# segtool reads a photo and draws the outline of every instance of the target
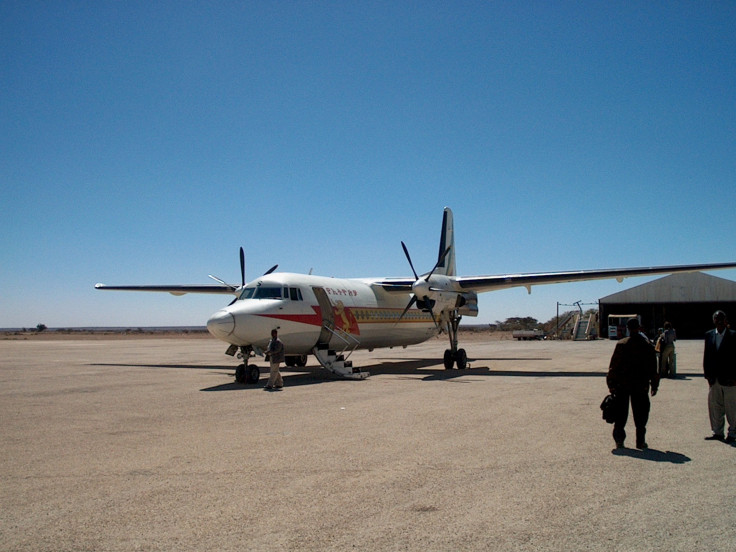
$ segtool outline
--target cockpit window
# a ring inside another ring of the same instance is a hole
[[[244,289],[240,296],[240,299],[282,299],[282,288],[273,286],[262,286],[260,285],[255,287],[248,287]]]
[[[252,287],[248,287],[250,288],[244,288],[239,298],[240,300],[244,299],[248,299],[252,298],[255,292],[256,288]]]
[[[256,292],[254,298],[259,299],[282,299],[282,287],[261,286],[256,289]]]

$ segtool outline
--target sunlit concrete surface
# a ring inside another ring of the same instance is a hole
[[[648,438],[651,450],[612,452],[611,426],[602,421],[599,405],[606,392],[605,375],[614,343],[606,340],[591,342],[533,342],[495,341],[461,335],[472,366],[463,372],[442,370],[443,339],[404,349],[354,353],[354,364],[373,373],[366,381],[335,381],[317,372],[313,359],[305,372],[285,371],[285,389],[279,392],[264,392],[266,364],[258,387],[233,383],[234,359],[223,354],[226,345],[209,338],[58,340],[0,340],[0,550],[57,551],[112,550],[592,550],[731,551],[736,541],[736,447],[702,439],[710,433],[706,405],[707,384],[701,376],[702,343],[695,341],[678,342],[678,380],[665,380],[653,402]]]

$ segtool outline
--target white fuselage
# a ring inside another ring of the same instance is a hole
[[[271,330],[278,329],[280,339],[284,342],[286,354],[294,355],[310,353],[319,342],[335,349],[350,347],[366,349],[409,345],[423,342],[437,334],[438,330],[430,314],[413,307],[401,316],[411,297],[410,293],[387,292],[381,287],[370,284],[381,279],[342,279],[299,274],[280,273],[264,276],[246,285],[238,300],[213,314],[206,325],[213,336],[230,344],[264,349],[270,338]]]

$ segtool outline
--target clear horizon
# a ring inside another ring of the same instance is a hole
[[[0,327],[201,326],[229,297],[95,291],[94,284],[209,284],[208,274],[239,284],[238,247],[244,246],[249,281],[278,262],[279,270],[342,277],[410,276],[400,242],[406,242],[418,272],[428,271],[436,260],[443,207],[454,210],[458,272],[463,276],[736,261],[736,70],[736,3],[469,2],[449,3],[204,3],[103,1],[89,4],[0,2],[0,174],[4,192],[0,220]],[[480,295],[480,316],[463,323],[486,324],[520,315],[549,321],[558,303],[590,302],[656,278],[631,278],[620,284],[613,280],[519,288]],[[711,272],[715,276],[736,281],[736,270]]]

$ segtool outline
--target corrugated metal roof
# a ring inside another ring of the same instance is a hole
[[[614,304],[621,303],[678,303],[727,302],[736,302],[736,282],[713,276],[699,272],[674,274],[601,298],[600,303]]]

